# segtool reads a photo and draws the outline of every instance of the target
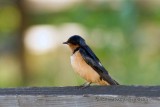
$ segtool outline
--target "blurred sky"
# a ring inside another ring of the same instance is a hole
[[[160,77],[159,79],[160,71],[160,29],[160,1],[156,0],[82,0],[29,0],[5,0],[0,2],[0,87],[10,87],[33,86],[71,86],[83,84],[84,80],[74,73],[70,64],[70,57],[71,53],[68,47],[61,44],[73,35],[80,35],[85,38],[87,43],[97,55],[105,67],[113,78],[123,85],[160,85]]]

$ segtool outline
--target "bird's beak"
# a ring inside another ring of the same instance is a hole
[[[63,42],[63,44],[68,44],[68,42]]]

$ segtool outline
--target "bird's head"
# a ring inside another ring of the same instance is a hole
[[[69,45],[72,50],[76,49],[77,47],[81,47],[86,45],[85,40],[81,37],[78,35],[74,35],[72,36],[65,42],[62,43],[65,44]]]

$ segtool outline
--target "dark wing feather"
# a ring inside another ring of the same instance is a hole
[[[88,46],[83,46],[83,47],[79,49],[79,51],[81,54],[86,63],[92,67],[100,76],[100,78],[106,81],[111,85],[119,85],[119,83],[114,80],[109,76],[108,72],[101,64],[99,60],[93,52]]]

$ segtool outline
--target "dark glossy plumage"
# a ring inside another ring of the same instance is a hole
[[[78,45],[76,44],[83,46],[81,45],[85,45],[85,40],[81,37],[78,35],[73,35],[75,36],[71,36],[66,42],[63,42],[63,44],[72,43],[70,44]]]
[[[111,85],[119,85],[119,83],[112,79],[108,73],[108,71],[104,68],[99,60],[89,47],[87,45],[82,47],[79,49],[79,51],[81,54],[86,63],[89,65],[100,75],[101,79],[105,80],[106,81]]]
[[[108,73],[108,72],[103,66],[97,57],[87,44],[86,44],[84,39],[81,37],[77,35],[73,35],[75,36],[70,37],[67,42],[64,42],[64,44],[70,44],[77,45],[78,47],[74,49],[73,54],[77,51],[79,51],[82,57],[87,64],[91,67],[100,75],[100,79],[102,80],[102,79],[111,85],[119,85],[118,81],[117,83],[114,79],[112,79]]]

